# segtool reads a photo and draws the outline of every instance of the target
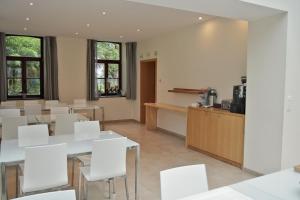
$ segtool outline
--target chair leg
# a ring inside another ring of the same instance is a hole
[[[126,199],[129,200],[129,196],[128,187],[127,180],[127,176],[125,176],[124,179],[125,185],[126,195]]]
[[[88,182],[86,179],[84,182],[84,200],[87,200],[88,196]]]
[[[115,178],[112,179],[113,191],[114,196],[116,193],[115,179]]]
[[[16,197],[19,197],[19,167],[20,166],[16,165],[16,181],[15,179],[16,183]]]
[[[81,200],[82,198],[82,186],[83,188],[82,181],[82,177],[83,179],[82,175],[81,170],[79,176],[78,191],[78,199]]]
[[[111,183],[110,179],[108,179],[109,193],[108,198],[111,199]]]

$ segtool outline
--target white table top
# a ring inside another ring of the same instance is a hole
[[[67,143],[67,147],[68,155],[70,156],[91,153],[93,140],[85,140],[79,141],[74,139],[74,134],[66,134],[68,135],[49,136],[49,144]],[[6,164],[18,162],[23,162],[25,158],[25,152],[23,147],[19,147],[17,138],[12,140],[6,140],[1,142],[1,146],[0,163],[6,163]],[[120,135],[112,131],[102,131],[99,135],[99,139],[110,139],[114,138],[123,137]],[[133,148],[139,146],[139,144],[129,139],[127,141],[127,148]]]
[[[61,191],[51,192],[39,194],[22,197],[14,199],[15,200],[76,200],[76,197],[75,190],[69,190],[65,191]]]
[[[88,103],[86,104],[71,104],[70,103],[69,108],[77,110],[81,110],[82,108],[82,110],[97,109],[103,108],[103,106],[96,105]]]
[[[295,172],[293,169],[289,169],[261,177],[251,179],[231,186],[229,187],[251,199],[256,200],[300,200],[300,173]],[[199,194],[190,196],[183,199],[184,200],[207,200],[202,196],[206,194]],[[212,190],[207,193],[208,194],[218,193],[221,188],[220,189]],[[232,200],[244,200],[244,198],[235,198]],[[212,198],[213,199],[224,200],[221,196],[220,198]]]
[[[35,115],[35,117],[38,122],[39,123],[43,123],[48,124],[55,123],[56,119],[56,115],[54,114],[43,114],[41,115]],[[77,121],[89,121],[89,119],[83,115],[82,115],[78,113],[76,113]]]

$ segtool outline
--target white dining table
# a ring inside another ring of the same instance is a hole
[[[67,143],[67,152],[69,158],[73,158],[82,155],[86,155],[91,154],[92,150],[92,144],[95,139],[99,140],[104,139],[111,139],[120,137],[124,137],[116,132],[110,131],[101,131],[98,138],[91,140],[76,140],[74,134],[70,134],[53,136],[49,136],[49,140],[48,144],[52,144]],[[17,138],[10,140],[6,140],[1,142],[1,147],[0,160],[2,180],[2,200],[7,200],[7,191],[6,168],[8,166],[15,166],[24,162],[25,158],[25,151],[23,147],[19,147]],[[127,150],[135,150],[135,200],[139,199],[139,188],[140,166],[140,146],[137,142],[127,139]]]
[[[255,178],[232,185],[208,191],[208,192],[197,194],[180,199],[183,200],[228,200],[223,196],[228,195],[236,196],[234,199],[232,196],[231,200],[300,200],[300,173],[296,172],[292,169],[289,169],[259,177]]]

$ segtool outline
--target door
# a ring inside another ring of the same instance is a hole
[[[156,65],[157,61],[155,60],[148,60],[144,61],[141,61],[140,64],[140,121],[141,123],[145,123],[145,115],[146,113],[144,103],[155,103],[156,101]]]

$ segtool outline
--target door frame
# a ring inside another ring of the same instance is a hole
[[[157,58],[152,58],[154,59],[150,59],[140,60],[140,82],[139,80],[140,84],[140,103],[139,101],[140,105],[140,109],[139,107],[140,113],[140,123],[142,120],[141,121],[142,117],[142,109],[141,109],[144,103],[143,101],[142,103],[142,97],[141,99],[142,93],[142,67],[145,67],[142,64],[144,63],[153,62],[155,63],[155,67],[154,65],[155,71],[155,102],[157,102]]]

